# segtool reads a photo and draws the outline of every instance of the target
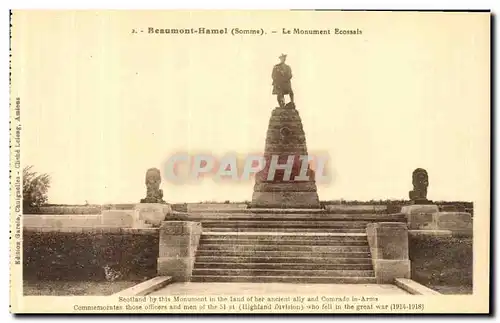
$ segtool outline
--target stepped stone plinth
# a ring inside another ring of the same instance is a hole
[[[266,162],[265,168],[256,174],[254,190],[251,207],[256,208],[320,208],[314,172],[309,165],[301,172],[303,160],[300,156],[308,156],[306,140],[300,116],[293,104],[289,103],[284,108],[275,108],[272,112],[268,128],[265,146],[264,158]],[[293,158],[293,164],[290,178],[285,177],[285,169],[276,169],[274,174],[270,173],[270,166],[274,155],[280,165],[285,165],[289,159]]]

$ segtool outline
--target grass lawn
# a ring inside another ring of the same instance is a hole
[[[105,296],[110,295],[135,285],[140,282],[128,281],[116,281],[112,282],[102,281],[23,281],[23,294],[29,296],[66,296]]]
[[[449,295],[459,295],[472,294],[473,292],[473,287],[471,286],[441,286],[437,285],[439,286],[430,286],[428,287],[437,291],[442,294]]]

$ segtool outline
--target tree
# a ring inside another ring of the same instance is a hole
[[[23,170],[23,207],[27,208],[32,207],[39,207],[46,203],[48,199],[47,193],[50,186],[51,177],[47,173],[39,174],[32,170],[33,166],[26,166]]]

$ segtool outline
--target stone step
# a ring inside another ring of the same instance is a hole
[[[373,270],[309,270],[277,269],[230,269],[224,268],[208,269],[206,268],[202,269],[198,268],[193,270],[193,275],[196,276],[295,276],[318,277],[373,277],[374,273]]]
[[[235,255],[231,256],[224,256],[220,255],[212,256],[206,256],[196,255],[196,262],[205,263],[281,263],[304,264],[371,264],[371,258],[367,257],[359,258],[339,257],[327,258],[323,257],[301,256],[303,257],[295,256],[283,256],[269,257],[256,255],[246,256],[239,256]]]
[[[252,227],[241,227],[237,228],[229,227],[202,227],[203,232],[313,232],[346,233],[362,233],[367,232],[365,228],[310,228],[293,228],[288,227],[276,228]]]
[[[209,209],[206,209],[200,212],[196,212],[196,214],[207,214],[211,213],[232,214],[240,213],[247,214],[281,214],[323,214],[327,213],[325,209],[311,208],[293,208],[289,209],[275,208],[241,208],[237,210],[233,209],[232,208],[230,213],[226,211],[219,208],[213,208]]]
[[[310,257],[331,258],[370,258],[370,252],[318,252],[296,251],[233,251],[211,250],[198,250],[196,254],[197,257],[210,256],[225,256],[230,257],[234,256],[241,257],[265,257],[269,258],[278,257],[293,257],[306,258]]]
[[[194,210],[188,213],[195,215],[196,214],[200,215],[215,214],[238,214],[254,216],[258,215],[277,216],[287,215],[288,216],[293,215],[310,217],[312,215],[328,217],[356,216],[360,215],[377,219],[377,217],[386,218],[391,218],[404,217],[404,213],[387,213],[383,210],[373,206],[372,207],[346,206],[327,206],[328,209],[320,208],[297,208],[293,209],[271,208],[236,208],[229,210],[225,210],[220,208],[216,208],[199,210]]]
[[[228,263],[220,262],[222,263],[212,262],[200,262],[196,261],[194,266],[195,268],[236,269],[300,269],[305,270],[310,269],[333,270],[372,270],[372,264],[370,263],[362,264],[364,263],[340,264],[328,264],[306,263],[236,263]]]
[[[198,252],[211,251],[241,252],[266,251],[286,251],[309,252],[339,253],[350,252],[370,252],[368,245],[362,246],[352,246],[348,245],[340,246],[335,245],[327,246],[305,245],[287,245],[283,244],[277,245],[271,245],[267,244],[261,245],[256,241],[254,245],[222,244],[207,244],[203,243],[199,245]]]
[[[204,232],[201,236],[201,240],[208,239],[226,239],[230,240],[237,239],[251,240],[262,241],[266,240],[275,241],[295,240],[312,241],[367,241],[367,236],[365,232],[361,233],[339,233],[315,232],[311,233],[303,232],[305,233],[289,232]]]
[[[214,220],[236,220],[263,221],[267,220],[276,221],[295,221],[299,220],[316,221],[357,221],[380,222],[404,222],[406,218],[405,214],[401,213],[391,214],[366,213],[366,211],[361,213],[334,213],[331,214],[318,212],[290,213],[265,213],[267,212],[252,213],[244,212],[247,210],[244,209],[240,210],[233,210],[230,212],[205,211],[186,214],[187,219],[195,221]]]
[[[259,283],[272,282],[295,283],[315,283],[338,284],[369,284],[376,283],[376,277],[320,277],[298,276],[192,276],[191,282],[252,282]]]
[[[247,227],[270,228],[284,228],[282,227],[291,228],[341,228],[366,229],[367,224],[371,222],[365,221],[320,221],[298,220],[288,220],[284,221],[264,220],[259,221],[251,220],[218,220],[210,219],[208,220],[201,220],[203,228],[216,227],[246,228]]]
[[[254,246],[252,245],[265,246],[269,246],[267,245],[276,246],[283,245],[306,246],[310,245],[319,246],[367,246],[367,239],[355,240],[349,238],[341,239],[336,239],[328,240],[322,239],[318,240],[304,239],[296,238],[298,239],[286,239],[282,240],[272,239],[264,239],[260,240],[254,239],[232,238],[228,237],[227,239],[209,238],[202,238],[200,241],[200,246],[207,244],[214,245],[241,245],[239,246],[247,245]]]

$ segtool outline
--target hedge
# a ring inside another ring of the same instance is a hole
[[[107,204],[102,206],[102,210],[133,210],[136,204],[132,204],[128,203],[130,204]],[[187,203],[173,203],[175,204],[170,204],[172,208],[174,211],[183,212],[187,212]]]
[[[105,267],[107,266],[122,275],[116,280],[142,280],[156,276],[158,249],[158,232],[154,230],[146,234],[141,234],[94,232],[61,232],[53,231],[47,232],[29,231],[25,230],[23,234],[23,271],[24,279],[49,280],[62,280],[79,281],[84,280],[101,281],[106,280]]]
[[[43,214],[48,215],[71,214],[80,214],[84,215],[93,214],[101,214],[103,210],[133,210],[136,204],[132,204],[116,204],[94,205],[85,206],[81,205],[77,206],[73,205],[49,205],[38,207],[28,208],[24,208],[23,211],[24,214]],[[178,203],[176,204],[171,204],[173,210],[180,212],[187,212],[187,203]]]
[[[409,243],[409,257],[411,261],[412,273],[412,279],[422,284],[429,286],[437,285],[458,286],[472,286],[473,280],[473,258],[472,237],[443,237],[421,236],[410,236]]]
[[[36,208],[25,208],[23,211],[24,214],[99,214],[104,210],[133,210],[136,204],[129,203],[127,204],[116,204],[94,205],[90,205],[86,206],[82,205],[49,205]],[[399,213],[402,206],[411,205],[410,201],[404,200],[390,200],[354,201],[332,200],[328,201],[321,201],[322,208],[328,205],[387,205],[387,213]],[[436,203],[441,211],[456,211],[467,212],[473,215],[473,203],[456,201],[448,202],[440,201]],[[186,203],[175,203],[171,205],[173,210],[180,212],[188,212],[188,208]],[[197,203],[201,205],[206,203]],[[238,203],[230,203],[234,205]],[[215,203],[218,204],[225,204],[223,203]]]
[[[101,206],[44,206],[36,208],[23,208],[23,214],[45,214],[49,215],[56,214],[81,214],[85,215],[92,214],[100,214],[102,210]]]

